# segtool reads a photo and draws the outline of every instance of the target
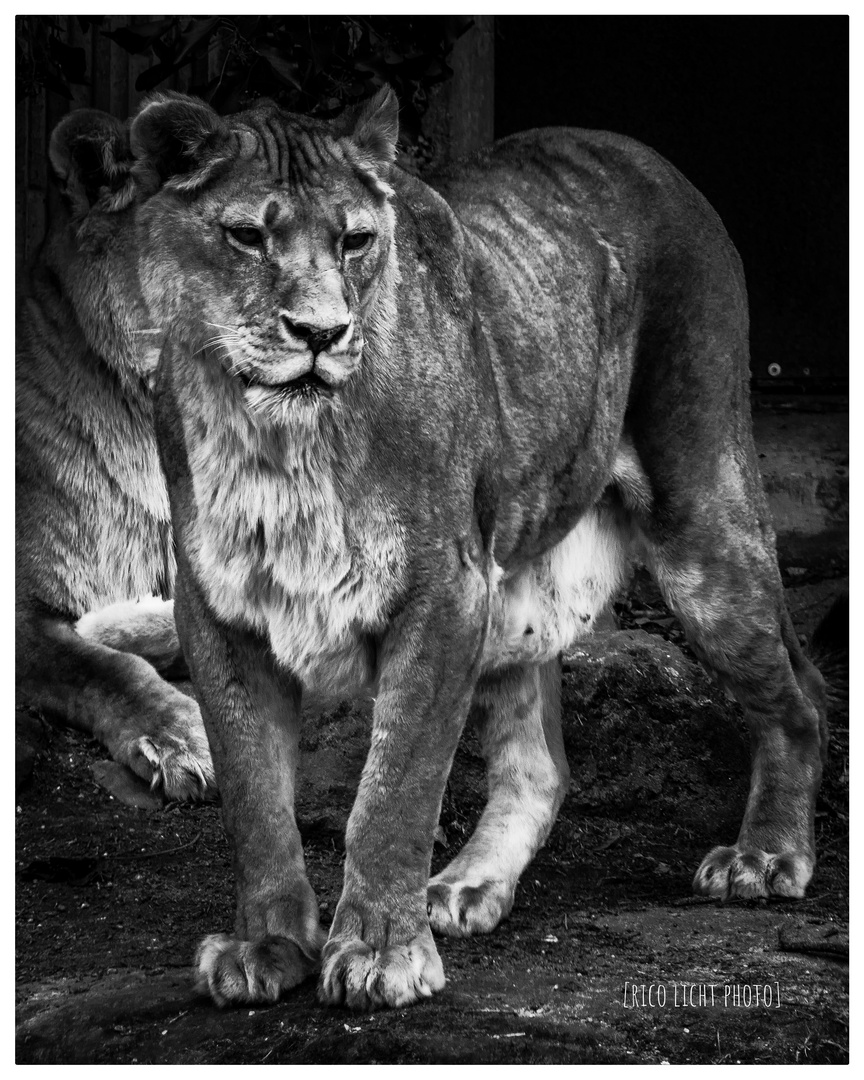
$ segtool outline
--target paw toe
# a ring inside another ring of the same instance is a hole
[[[812,874],[812,865],[809,860],[794,855],[784,854],[776,857],[771,868],[769,878],[769,886],[773,895],[787,897],[793,899],[802,899],[805,895],[807,885]]]

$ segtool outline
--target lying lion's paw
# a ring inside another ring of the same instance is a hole
[[[443,966],[431,936],[427,931],[405,945],[386,947],[380,950],[374,949],[358,938],[333,938],[325,945],[322,973],[318,992],[319,1000],[326,1004],[343,1004],[355,1010],[367,1010],[383,1007],[403,1007],[430,996],[445,985]]]
[[[196,701],[169,687],[170,694],[133,726],[126,724],[114,737],[109,733],[106,742],[113,759],[127,766],[169,800],[204,800],[216,797],[216,782],[210,749],[199,707]]]
[[[736,847],[717,847],[706,856],[696,873],[693,883],[694,892],[719,898],[723,900],[780,897],[799,899],[803,898],[813,871],[813,861],[810,856],[800,852],[770,854],[758,849],[743,849]]]
[[[195,965],[197,972],[196,989],[201,993],[210,995],[218,1006],[275,1003],[282,993],[296,986],[319,968],[318,964],[305,955],[296,943],[284,937],[270,936],[253,942],[237,940],[225,934],[215,934],[203,939],[196,952]]]
[[[427,892],[427,910],[431,927],[437,933],[455,937],[466,937],[474,934],[491,932],[512,909],[514,897],[514,887],[503,881],[486,881],[478,885],[469,885],[465,882],[446,882],[439,875],[431,880]]]
[[[216,781],[209,746],[205,739],[188,739],[163,731],[155,734],[142,736],[135,740],[131,748],[129,764],[136,773],[150,782],[152,788],[162,791],[167,800],[205,800],[216,796]]]

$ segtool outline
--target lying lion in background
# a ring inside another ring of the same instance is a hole
[[[747,303],[739,257],[706,201],[661,157],[626,137],[554,128],[505,139],[428,186],[394,167],[398,104],[385,90],[364,107],[329,122],[285,114],[269,102],[225,120],[195,99],[157,94],[131,124],[142,271],[148,306],[167,335],[158,377],[157,428],[178,542],[177,619],[209,735],[236,869],[237,913],[234,934],[206,937],[198,954],[200,980],[219,1004],[272,1001],[321,965],[320,999],[359,1008],[407,1005],[442,988],[445,975],[430,930],[453,934],[491,930],[509,910],[518,878],[548,834],[568,784],[560,730],[560,650],[590,625],[634,553],[649,566],[698,655],[741,703],[752,734],[751,791],[737,841],[708,853],[696,873],[696,890],[719,897],[803,896],[815,864],[814,807],[827,739],[823,680],[799,647],[785,604],[749,423]],[[344,890],[325,941],[292,807],[302,700],[331,701],[357,693],[375,695],[371,748],[347,830]],[[431,850],[446,780],[471,701],[478,701],[490,799],[473,836],[450,866],[429,882]]]
[[[63,185],[66,217],[53,223],[18,305],[16,363],[16,674],[20,701],[101,739],[113,756],[174,799],[204,795],[213,787],[212,762],[197,704],[162,679],[155,667],[168,668],[179,654],[171,604],[163,600],[173,589],[175,563],[166,489],[156,453],[150,384],[158,353],[138,280],[134,203],[127,127],[103,112],[84,110],[68,115],[52,133],[49,158]]]

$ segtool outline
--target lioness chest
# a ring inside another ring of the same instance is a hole
[[[190,461],[196,513],[192,552],[198,579],[216,616],[260,633],[269,643],[275,658],[299,679],[305,694],[320,704],[355,696],[370,688],[375,678],[374,638],[384,630],[394,600],[404,581],[405,557],[404,534],[384,496],[373,491],[357,506],[340,491],[329,446],[317,439],[292,439],[286,432],[266,431],[257,445],[222,432],[219,441],[197,438],[191,433]]]

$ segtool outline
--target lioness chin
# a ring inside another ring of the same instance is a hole
[[[156,450],[149,380],[159,356],[158,337],[145,306],[137,271],[137,205],[132,181],[128,126],[97,110],[80,110],[65,117],[51,134],[50,159],[63,189],[63,213],[55,221],[22,290],[17,317],[16,370],[16,680],[19,702],[101,739],[113,756],[172,799],[207,795],[214,784],[210,754],[198,705],[159,675],[180,655],[170,600],[175,569],[167,493]]]
[[[218,1003],[273,1001],[320,966],[320,999],[353,1007],[404,1006],[440,990],[445,978],[430,930],[457,935],[491,930],[510,910],[518,878],[548,834],[569,783],[560,730],[560,650],[590,626],[634,554],[649,566],[701,658],[742,703],[754,741],[752,787],[738,839],[709,853],[696,873],[695,888],[717,897],[802,896],[814,866],[814,808],[826,738],[822,679],[802,653],[787,615],[750,431],[746,297],[739,260],[717,217],[697,192],[657,154],[622,136],[561,128],[504,139],[429,186],[394,167],[398,103],[388,90],[332,122],[287,115],[269,102],[224,120],[196,100],[158,94],[142,107],[130,130],[144,227],[141,257],[148,304],[166,333],[157,394],[157,432],[178,543],[177,620],[208,730],[237,872],[235,933],[208,937],[197,953],[200,981]],[[371,746],[347,830],[344,888],[328,937],[321,929],[292,808],[302,699],[324,702],[364,693],[375,697]],[[475,833],[451,865],[429,882],[431,848],[448,771],[472,700],[477,703],[491,794]]]

